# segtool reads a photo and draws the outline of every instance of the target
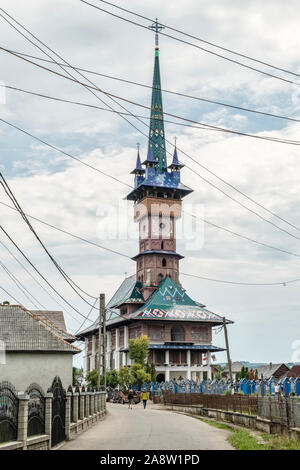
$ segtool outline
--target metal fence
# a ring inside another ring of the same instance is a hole
[[[8,382],[2,382],[0,385],[0,442],[3,442],[17,439],[18,423],[18,400],[17,393],[13,385]]]
[[[83,426],[83,422],[89,425],[104,416],[106,409],[106,392],[94,389],[88,391],[84,388],[68,386],[67,393],[62,385],[59,377],[55,377],[46,395],[38,384],[34,383],[29,386],[25,392],[17,392],[13,385],[7,382],[0,382],[0,444],[18,441],[19,448],[26,448],[28,439],[36,436],[43,437],[48,443],[48,447],[52,447],[70,436],[71,427]]]
[[[268,395],[273,396],[278,395],[291,396],[293,395],[300,396],[300,378],[285,378],[281,380],[276,380],[273,376],[268,380],[263,379],[258,381],[244,379],[237,381],[231,384],[230,380],[225,381],[223,380],[209,380],[197,382],[192,380],[183,380],[179,382],[173,380],[166,382],[156,382],[146,383],[136,388],[140,389],[144,388],[150,391],[155,395],[160,394],[165,391],[169,391],[173,393],[182,393],[186,394],[193,393],[221,395],[232,394],[238,394],[264,396]],[[279,392],[275,392],[275,388],[278,383],[279,387]]]
[[[209,409],[209,408],[230,411],[258,415],[258,396],[232,395],[225,395],[225,396],[214,394],[209,395],[198,393],[173,393],[169,391],[163,391],[163,400],[165,404],[176,404],[189,406],[190,405],[198,405],[204,408]]]

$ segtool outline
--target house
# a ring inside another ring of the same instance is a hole
[[[211,379],[211,353],[225,350],[212,344],[212,327],[223,325],[223,317],[213,312],[187,294],[179,278],[179,264],[183,256],[176,251],[176,221],[181,218],[182,199],[194,191],[181,182],[181,169],[185,166],[179,162],[176,144],[171,164],[167,166],[167,161],[159,60],[159,49],[156,45],[155,52],[150,123],[147,157],[142,164],[139,149],[137,155],[136,165],[132,173],[134,177],[134,187],[127,196],[127,200],[134,202],[134,221],[138,224],[139,234],[139,251],[132,259],[136,264],[136,274],[129,277],[124,280],[106,307],[108,321],[107,324],[106,365],[108,369],[118,369],[131,364],[128,353],[129,340],[146,334],[150,340],[148,360],[156,365],[157,381],[167,381],[181,377],[189,379],[202,380],[204,376]],[[98,325],[96,321],[92,326],[78,333],[77,338],[85,341],[84,373],[98,367]],[[207,359],[204,364],[204,355]],[[228,324],[233,322],[225,320]]]
[[[257,370],[258,378],[260,380],[263,375],[263,378],[269,380],[272,376],[276,379],[281,379],[290,370],[288,366],[283,363],[276,364],[270,363],[267,365],[260,366],[255,370]]]
[[[233,380],[235,381],[236,380],[236,376],[238,372],[241,372],[242,368],[245,367],[243,363],[238,361],[234,361],[236,362],[232,362],[231,367]],[[229,369],[228,364],[227,364],[222,372],[222,377],[226,378],[226,379],[230,378],[229,375]]]
[[[286,373],[286,377],[291,378],[296,378],[300,377],[300,365],[293,365],[290,370]]]
[[[72,361],[73,355],[80,352],[79,348],[71,344],[76,338],[67,332],[64,320],[63,312],[51,311],[30,311],[20,305],[11,305],[7,302],[0,304],[0,340],[2,347],[5,351],[5,360],[0,361],[0,381],[10,381],[17,390],[23,391],[33,382],[38,383],[46,392],[54,377],[58,375],[64,387],[68,387],[72,382]]]

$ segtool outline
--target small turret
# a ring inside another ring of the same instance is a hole
[[[138,151],[136,165],[135,169],[130,173],[135,175],[135,187],[136,187],[143,182],[145,170],[142,168],[140,156],[139,149],[138,147]]]

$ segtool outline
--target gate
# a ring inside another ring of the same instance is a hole
[[[45,401],[44,392],[38,384],[32,383],[27,389],[25,393],[29,395],[28,410],[28,431],[27,433],[28,437],[35,435],[41,434],[45,434]]]
[[[53,394],[52,407],[52,421],[51,444],[52,447],[65,440],[65,423],[66,401],[66,393],[62,385],[60,378],[56,376],[51,386],[47,391]]]
[[[11,441],[17,439],[18,419],[18,402],[17,393],[13,385],[8,382],[2,382],[0,385],[0,443]]]

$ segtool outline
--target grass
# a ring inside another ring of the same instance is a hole
[[[200,420],[214,427],[225,430],[230,431],[230,435],[228,436],[228,440],[233,447],[238,450],[300,450],[300,441],[297,437],[277,435],[263,434],[258,433],[252,434],[242,429],[235,429],[225,424],[218,422],[196,417]]]

